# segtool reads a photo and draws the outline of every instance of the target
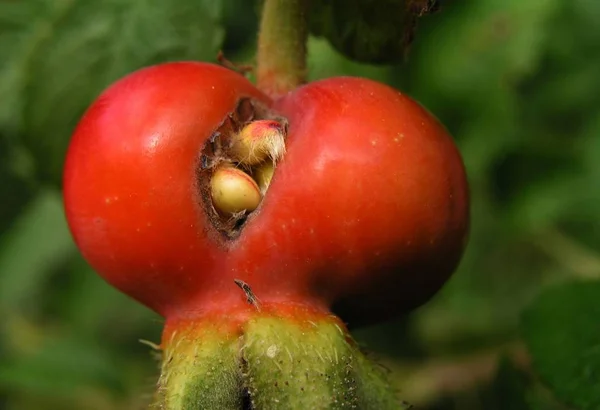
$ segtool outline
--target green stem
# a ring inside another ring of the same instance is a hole
[[[272,97],[276,98],[294,89],[305,82],[306,72],[306,47],[308,32],[308,12],[309,0],[264,0],[258,41],[257,74],[258,87]]]

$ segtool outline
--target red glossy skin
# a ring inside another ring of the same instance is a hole
[[[110,283],[168,318],[185,318],[246,308],[244,296],[232,279],[247,281],[263,304],[304,304],[322,310],[337,306],[344,320],[356,323],[376,321],[418,305],[434,294],[456,267],[464,246],[468,227],[468,198],[466,180],[460,156],[443,127],[415,102],[391,88],[366,79],[336,78],[308,84],[273,103],[242,76],[223,68],[203,63],[170,63],[139,71],[114,84],[91,106],[75,132],[68,154],[64,178],[65,200],[68,220],[77,244],[90,264]],[[205,142],[241,97],[252,97],[272,107],[289,120],[287,151],[258,210],[250,216],[238,238],[227,241],[212,228],[202,204],[197,183],[198,156]]]

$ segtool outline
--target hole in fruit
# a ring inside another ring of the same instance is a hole
[[[213,133],[203,148],[200,157],[198,169],[198,180],[205,208],[214,227],[228,238],[234,238],[241,232],[248,218],[259,206],[267,192],[278,163],[285,153],[285,140],[287,132],[287,122],[285,118],[274,115],[264,106],[250,99],[242,99]]]

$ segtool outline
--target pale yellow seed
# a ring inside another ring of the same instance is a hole
[[[237,161],[246,165],[256,165],[270,158],[274,162],[278,161],[285,154],[285,137],[282,125],[279,122],[270,120],[258,120],[247,124],[239,133],[232,135],[231,142],[230,155]]]
[[[272,162],[268,161],[258,167],[254,171],[254,177],[260,189],[260,192],[264,195],[268,188],[271,182],[274,172],[275,165]]]
[[[224,215],[233,215],[242,212],[250,212],[256,209],[261,201],[261,194],[258,186],[251,176],[241,170],[229,165],[225,165],[218,168],[213,174],[211,181],[211,193],[213,205],[217,211]]]

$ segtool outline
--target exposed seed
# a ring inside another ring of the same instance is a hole
[[[229,164],[225,164],[216,169],[212,176],[211,183],[211,193],[213,205],[218,212],[224,215],[231,215],[238,214],[242,212],[251,212],[257,208],[261,200],[261,194],[258,186],[251,176],[239,169]]]
[[[260,189],[260,192],[264,195],[270,184],[273,176],[274,170],[274,165],[271,161],[267,161],[259,166],[260,167],[255,168],[254,173],[254,177]]]
[[[285,134],[284,127],[281,123],[271,120],[257,120],[246,125],[240,132],[233,135],[231,139],[230,155],[235,160],[246,165],[256,165],[268,159],[277,162],[285,154]]]

